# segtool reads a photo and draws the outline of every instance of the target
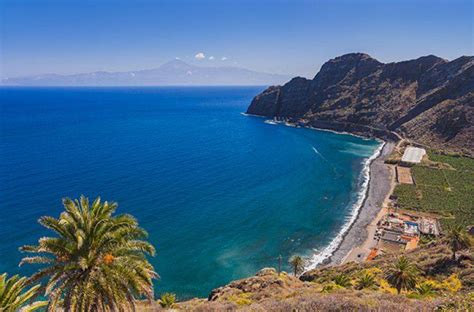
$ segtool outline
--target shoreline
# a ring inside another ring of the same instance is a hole
[[[304,270],[305,272],[316,268],[320,266],[327,266],[341,264],[354,250],[361,249],[370,243],[368,240],[370,236],[369,228],[375,223],[377,223],[384,210],[384,205],[393,188],[393,180],[394,174],[390,166],[385,164],[384,161],[388,155],[390,155],[396,143],[392,141],[369,135],[365,136],[359,133],[352,133],[344,130],[340,131],[333,129],[321,128],[310,125],[300,127],[313,130],[330,132],[343,135],[349,135],[365,139],[374,139],[381,142],[381,146],[367,159],[362,172],[362,179],[360,196],[354,204],[348,220],[337,234],[326,247],[319,252],[313,253],[308,264]],[[266,118],[265,116],[257,116],[244,113],[243,116]],[[287,126],[284,122],[278,123]]]
[[[389,165],[384,164],[385,158],[390,154],[395,146],[394,142],[385,142],[385,143],[378,156],[372,160],[369,166],[369,179],[363,202],[359,210],[356,218],[344,236],[338,247],[334,251],[324,262],[318,265],[334,265],[341,264],[353,251],[361,248],[368,243],[369,233],[369,227],[378,221],[384,210],[383,206],[393,187],[393,173]]]
[[[386,148],[388,145],[390,150],[390,143],[382,141],[381,145],[377,148],[371,156],[365,160],[364,166],[361,173],[361,188],[358,192],[356,201],[352,205],[352,209],[348,219],[341,229],[326,247],[319,252],[314,253],[309,260],[309,265],[305,266],[305,271],[309,271],[321,265],[325,265],[334,262],[335,257],[341,253],[340,250],[345,250],[345,244],[346,244],[353,249],[353,245],[352,240],[348,239],[357,234],[354,230],[357,229],[358,222],[365,214],[364,206],[365,208],[368,201],[370,202],[370,192],[373,173],[373,165],[376,160],[385,155],[387,150]]]

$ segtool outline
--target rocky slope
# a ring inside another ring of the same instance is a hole
[[[457,260],[452,260],[450,248],[442,243],[436,242],[406,253],[406,257],[419,268],[418,284],[429,283],[437,290],[430,295],[417,295],[417,291],[404,292],[400,295],[386,282],[384,273],[395,261],[397,254],[387,254],[371,262],[359,263],[348,263],[343,265],[322,267],[306,272],[298,278],[284,272],[278,274],[275,269],[267,268],[260,271],[255,276],[231,282],[230,284],[214,289],[206,299],[194,299],[174,304],[176,311],[382,311],[468,311],[474,305],[474,275],[473,250],[466,250],[460,253]],[[365,274],[371,274],[376,282],[372,287],[361,289],[356,281]],[[163,310],[156,304],[144,303],[138,310],[139,312]],[[335,280],[341,273],[349,278],[350,283],[343,287],[335,284]]]
[[[338,57],[325,63],[315,77],[311,80],[299,77],[293,79],[282,86],[272,86],[255,97],[246,113],[270,117],[283,117],[296,120],[301,119],[309,125],[317,127],[348,131],[390,139],[395,139],[397,135],[434,147],[474,154],[474,57],[466,56],[450,61],[431,55],[408,61],[384,64],[364,53],[354,53]]]

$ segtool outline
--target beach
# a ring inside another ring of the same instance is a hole
[[[370,165],[370,177],[368,189],[362,206],[359,211],[357,218],[345,236],[335,252],[329,257],[325,264],[329,264],[334,265],[339,264],[348,257],[356,250],[371,245],[367,239],[372,227],[378,220],[382,214],[382,208],[385,201],[393,188],[393,173],[390,167],[383,162],[394,148],[395,144],[391,142],[386,142],[379,156],[372,161]]]

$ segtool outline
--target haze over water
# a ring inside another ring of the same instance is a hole
[[[361,184],[361,172],[365,159],[371,156],[379,144],[375,141],[326,132],[266,124],[262,118],[242,116],[253,96],[262,91],[262,87],[219,88],[0,88],[0,272],[30,274],[36,268],[28,265],[18,268],[21,255],[17,248],[24,244],[33,244],[39,237],[50,234],[35,221],[42,215],[58,216],[62,209],[61,198],[85,195],[119,203],[118,213],[131,213],[150,234],[149,240],[157,248],[157,254],[151,261],[162,278],[154,285],[157,294],[167,291],[174,292],[181,298],[208,295],[209,291],[232,280],[251,275],[263,267],[277,265],[277,255],[282,254],[286,270],[286,261],[293,254],[312,255],[315,249],[323,249],[342,228],[350,214]]]

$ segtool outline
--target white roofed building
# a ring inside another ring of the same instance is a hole
[[[416,164],[420,163],[423,157],[426,153],[426,150],[422,148],[419,148],[411,146],[406,148],[402,157],[401,161],[404,163],[412,164]]]

